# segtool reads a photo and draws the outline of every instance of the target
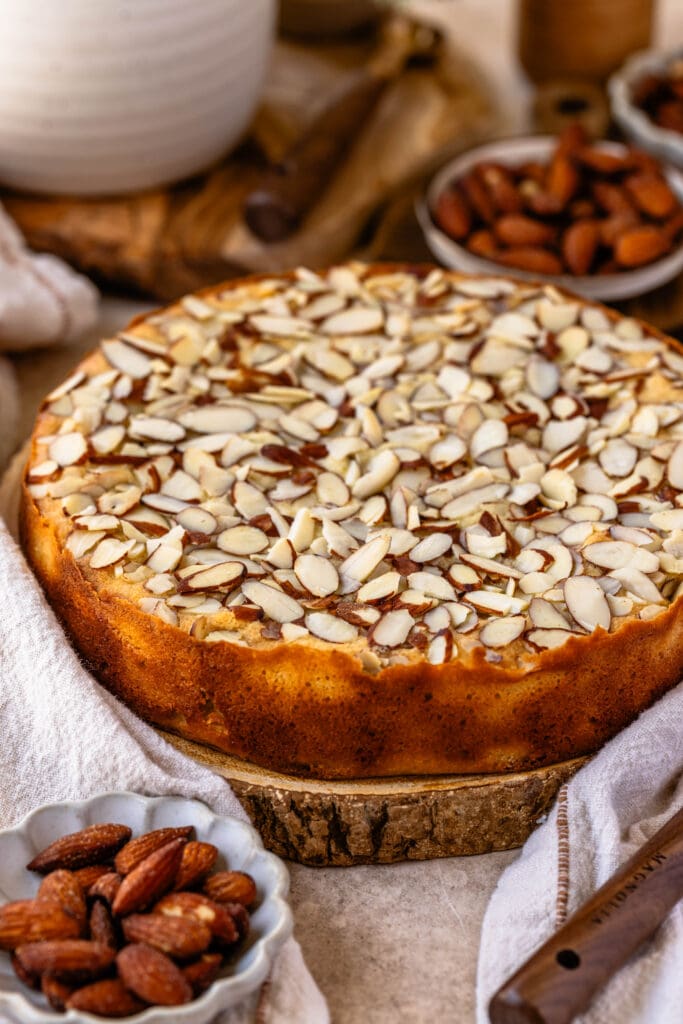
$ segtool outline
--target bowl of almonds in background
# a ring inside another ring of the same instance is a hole
[[[78,803],[55,804],[38,809],[15,828],[0,833],[0,1008],[0,1018],[19,1024],[80,1020],[83,1012],[106,1018],[134,1017],[142,1022],[165,1021],[202,1023],[241,1001],[266,979],[276,952],[291,932],[292,918],[286,899],[289,878],[282,862],[263,849],[259,836],[250,826],[232,817],[219,817],[198,801],[175,797],[151,798],[116,792]]]
[[[561,137],[509,138],[464,153],[440,170],[428,188],[425,200],[418,205],[418,216],[430,249],[446,266],[466,272],[506,271],[520,277],[552,281],[591,300],[616,300],[647,292],[673,278],[683,267],[683,176],[673,169],[662,167],[651,155],[615,142],[588,142],[580,127],[572,125]]]
[[[679,167],[683,167],[683,48],[671,53],[645,51],[632,56],[619,71],[610,78],[608,87],[613,115],[623,133],[636,144],[661,159],[670,161]]]

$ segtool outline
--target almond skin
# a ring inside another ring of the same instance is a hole
[[[110,1018],[120,1018],[130,1016],[140,1012],[145,1008],[145,1004],[129,991],[119,978],[102,980],[81,988],[71,994],[66,1000],[64,1008],[90,1013]]]
[[[181,968],[183,976],[191,985],[195,998],[205,991],[217,977],[223,962],[222,955],[215,953],[209,953],[203,955],[200,959]]]
[[[88,890],[88,896],[92,899],[97,899],[101,900],[111,907],[123,880],[119,873],[111,871],[99,877]]]
[[[539,222],[521,214],[510,214],[499,218],[493,225],[494,232],[500,241],[504,244],[511,247],[542,246],[551,242],[556,234],[551,226]]]
[[[63,869],[59,869],[45,876],[38,890],[36,900],[52,900],[59,903],[67,913],[71,914],[79,923],[81,934],[84,934],[87,916],[85,897],[82,887],[72,873]]]
[[[89,924],[91,940],[99,943],[115,950],[119,948],[120,944],[112,917],[108,908],[103,901],[96,900],[93,905],[90,913]]]
[[[206,880],[204,884],[204,893],[217,902],[237,902],[248,908],[252,906],[256,899],[257,894],[255,882],[251,876],[243,872],[235,871],[218,872]]]
[[[24,944],[47,940],[77,938],[81,932],[79,922],[56,901],[44,899],[15,901],[0,907],[0,949],[12,950]]]
[[[17,957],[28,972],[41,975],[46,973],[65,981],[76,981],[93,979],[103,972],[113,963],[116,954],[111,948],[92,941],[80,939],[68,939],[35,942],[17,947]]]
[[[614,248],[614,256],[619,265],[626,268],[640,266],[656,259],[665,253],[670,247],[669,241],[661,229],[651,226],[645,225],[624,232],[618,239]]]
[[[123,916],[145,908],[156,900],[173,885],[182,859],[182,853],[185,842],[185,838],[176,838],[152,853],[127,874],[117,892],[112,905],[114,915]]]
[[[547,191],[559,201],[562,208],[565,208],[578,189],[580,181],[580,176],[573,161],[562,152],[556,152],[551,162],[547,179]]]
[[[564,233],[562,240],[562,251],[565,262],[572,273],[578,275],[588,274],[594,259],[600,238],[599,228],[597,222],[589,220],[575,222]]]
[[[212,934],[208,927],[193,917],[174,917],[160,913],[129,915],[123,922],[123,933],[128,942],[143,943],[161,951],[172,958],[187,959],[204,952],[211,942]]]
[[[58,839],[34,857],[26,867],[43,875],[60,868],[73,870],[104,861],[114,856],[133,834],[129,827],[118,824],[97,824]]]
[[[192,826],[173,828],[163,828],[149,832],[128,842],[115,857],[114,864],[116,870],[121,876],[129,873],[149,855],[164,846],[173,839],[182,838],[188,838],[193,832]]]
[[[12,968],[15,974],[22,983],[28,987],[36,990],[40,988],[40,978],[36,975],[32,974],[26,970],[14,952],[10,959]]]
[[[608,214],[619,214],[633,211],[634,207],[629,195],[623,187],[614,183],[599,181],[594,181],[591,187],[591,192],[597,204]]]
[[[68,1000],[74,992],[73,986],[66,983],[49,974],[44,974],[41,980],[40,987],[43,994],[52,1008],[59,1012],[65,1012]]]
[[[240,937],[239,922],[230,911],[227,905],[222,905],[199,893],[182,892],[168,894],[159,901],[154,908],[155,913],[159,913],[174,917],[191,917],[206,925],[222,946],[232,946]]]
[[[494,258],[498,250],[498,246],[495,237],[489,228],[484,229],[480,229],[472,233],[466,243],[468,250],[476,254],[486,258]]]
[[[522,207],[522,201],[521,196],[514,182],[512,175],[508,169],[498,164],[480,164],[479,169],[479,174],[485,186],[489,192],[496,209],[502,214],[520,213]]]
[[[192,841],[187,843],[183,850],[181,862],[174,889],[178,891],[191,888],[205,877],[213,867],[218,855],[218,850],[213,844]]]
[[[189,1002],[192,998],[192,988],[179,969],[167,956],[157,950],[143,944],[130,944],[120,951],[117,958],[118,973],[125,987],[145,1002],[154,1005],[179,1005]]]
[[[86,893],[99,877],[113,871],[109,865],[103,864],[101,865],[90,865],[72,872],[75,878]]]
[[[541,248],[527,246],[511,248],[498,254],[497,261],[504,265],[535,273],[553,275],[562,274],[562,265],[560,261],[553,253]]]
[[[438,225],[451,237],[457,240],[464,239],[470,231],[472,218],[469,206],[461,193],[457,188],[453,187],[441,193],[436,203],[435,218]]]
[[[496,219],[496,209],[488,190],[478,176],[477,172],[473,170],[466,175],[460,183],[466,198],[471,208],[475,211],[479,218],[487,224],[491,224]]]
[[[600,174],[613,175],[632,169],[633,161],[629,154],[619,155],[592,147],[585,147],[576,152],[576,157],[583,165]]]

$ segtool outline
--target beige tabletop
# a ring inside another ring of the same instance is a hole
[[[309,966],[329,1003],[334,1024],[472,1024],[474,1017],[475,974],[481,922],[490,895],[503,868],[516,856],[513,852],[421,863],[407,863],[390,866],[317,869],[291,865],[292,899],[296,932]],[[525,128],[528,93],[513,58],[514,0],[430,0],[414,5],[438,19],[456,34],[460,47],[470,50],[486,69],[499,94],[510,131]],[[15,360],[22,394],[22,435],[28,435],[41,396],[64,377],[83,351],[150,305],[111,295],[103,300],[100,322],[91,336],[75,346],[26,355]],[[659,0],[656,37],[671,46],[683,41],[683,5],[677,0]]]

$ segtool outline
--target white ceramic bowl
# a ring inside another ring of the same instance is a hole
[[[646,74],[663,72],[672,61],[683,56],[683,48],[676,51],[667,53],[652,51],[643,51],[630,58],[621,69],[610,78],[608,88],[613,115],[622,130],[636,145],[662,159],[683,167],[683,135],[675,131],[663,128],[654,123],[646,113],[632,103],[633,86]]]
[[[152,187],[182,179],[207,167],[237,142],[247,126],[260,96],[270,54],[275,22],[275,0],[47,0],[0,0],[0,182],[24,190],[65,194],[114,194]]]
[[[640,268],[607,275],[549,275],[533,274],[505,266],[472,253],[451,238],[437,226],[430,213],[439,195],[449,183],[462,177],[476,164],[484,160],[513,165],[536,160],[547,161],[556,144],[556,140],[550,136],[510,138],[481,146],[460,155],[441,169],[429,185],[425,198],[418,202],[417,215],[429,248],[444,266],[470,273],[492,273],[530,280],[544,280],[551,281],[590,300],[612,301],[646,293],[669,281],[683,269],[683,244],[661,259]],[[667,180],[683,203],[683,176],[672,169],[665,169]],[[621,153],[625,148],[618,143],[603,143],[601,147],[610,152]]]
[[[292,917],[286,898],[289,882],[288,874],[281,860],[264,850],[260,838],[253,828],[233,817],[218,817],[201,802],[178,797],[151,798],[129,793],[110,793],[80,802],[67,802],[44,806],[33,812],[14,828],[0,832],[0,902],[33,897],[40,882],[39,876],[24,867],[38,851],[60,836],[99,822],[113,822],[130,825],[135,835],[157,828],[193,824],[199,839],[213,843],[221,852],[216,867],[247,871],[255,879],[258,894],[256,907],[251,913],[251,930],[237,957],[223,969],[218,980],[198,999],[182,1006],[150,1008],[130,1019],[141,1024],[203,1024],[214,1019],[217,1013],[239,1003],[266,979],[275,955],[292,931]],[[12,970],[8,954],[0,952],[0,1020],[14,1024],[73,1024],[84,1021],[102,1021],[100,1017],[70,1011],[63,1015],[50,1010],[41,995],[22,985]]]

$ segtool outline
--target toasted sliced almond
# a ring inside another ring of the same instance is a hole
[[[261,608],[266,615],[274,621],[282,623],[295,621],[304,616],[304,609],[299,602],[274,587],[256,580],[247,580],[242,586],[242,592],[249,601]]]
[[[404,644],[414,624],[414,620],[407,610],[400,610],[387,613],[373,626],[369,635],[373,643],[379,646],[396,647]]]
[[[87,443],[83,435],[77,432],[73,432],[60,435],[49,445],[48,451],[51,460],[59,466],[63,467],[72,465],[80,461],[87,452]]]
[[[121,561],[128,553],[135,544],[135,540],[121,541],[112,538],[106,538],[98,544],[90,558],[89,563],[91,568],[96,569],[107,567]]]
[[[380,535],[364,544],[346,558],[341,564],[339,568],[344,593],[349,593],[359,588],[361,584],[370,576],[389,551],[390,539],[387,535]]]
[[[335,593],[339,585],[339,575],[333,563],[329,559],[312,554],[300,554],[294,563],[294,572],[305,589],[314,596],[323,597]],[[311,632],[315,632],[310,626]]]
[[[312,635],[332,643],[351,643],[358,637],[358,628],[351,623],[332,614],[321,612],[312,612],[307,615],[305,620],[307,628]]]
[[[510,616],[490,621],[484,625],[479,634],[479,638],[486,647],[497,648],[506,647],[515,640],[523,633],[526,622],[524,616]]]
[[[584,575],[569,577],[564,584],[564,594],[567,607],[572,616],[579,625],[588,631],[592,631],[598,626],[608,631],[611,623],[611,611],[604,592],[599,583],[593,578]]]
[[[261,530],[255,527],[241,525],[226,529],[219,534],[215,542],[220,549],[228,553],[238,555],[250,555],[264,550],[270,545],[267,535]]]

